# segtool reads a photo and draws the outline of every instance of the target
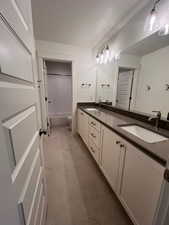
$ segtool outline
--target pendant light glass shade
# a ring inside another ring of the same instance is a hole
[[[155,26],[157,15],[156,11],[154,8],[151,12],[151,13],[149,21],[149,31],[152,32]]]
[[[104,51],[104,64],[106,64],[108,62],[110,53],[109,48],[107,45]]]
[[[96,63],[99,64],[100,60],[99,53],[96,57]]]
[[[109,55],[109,62],[112,62],[114,59],[114,53],[111,51]]]
[[[104,62],[104,55],[102,50],[102,53],[100,55],[100,64],[103,64]]]
[[[160,36],[164,36],[169,34],[169,24],[167,24],[163,25],[160,29],[158,33],[159,35]]]

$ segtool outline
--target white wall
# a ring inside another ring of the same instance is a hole
[[[92,58],[92,53],[91,49],[86,48],[82,48],[74,46],[61,44],[60,43],[50,42],[38,40],[36,43],[38,57],[48,59],[70,61],[72,62],[72,74],[73,94],[72,92],[73,98],[72,108],[73,124],[73,132],[75,132],[76,128],[76,116],[75,118],[76,112],[76,105],[78,101],[78,85],[79,77],[84,76],[89,73],[92,67],[93,69]]]
[[[152,113],[153,110],[159,110],[162,112],[162,116],[167,117],[167,113],[169,112],[169,91],[166,91],[166,84],[169,84],[169,46],[166,47],[146,55],[142,57],[141,64],[140,74],[139,76],[137,92],[134,110],[135,110],[143,112]],[[151,90],[147,91],[147,85],[151,85]]]

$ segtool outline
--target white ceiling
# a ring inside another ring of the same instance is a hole
[[[115,29],[118,24],[125,20],[128,16],[132,14],[139,3],[139,0],[32,0],[33,16],[35,35],[36,39],[50,41],[55,41],[61,43],[74,45],[88,47],[92,47],[94,46],[105,37],[106,33],[110,32],[110,30]],[[141,2],[147,2],[150,0],[143,0]]]

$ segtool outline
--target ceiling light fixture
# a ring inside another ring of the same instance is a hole
[[[114,53],[111,51],[109,55],[109,62],[113,62],[111,61],[115,59]]]
[[[110,53],[109,48],[109,46],[107,45],[104,50],[104,64],[106,64],[108,62]]]
[[[160,35],[158,36],[164,36],[169,34],[169,24],[164,24],[159,30],[158,34]]]
[[[99,64],[107,64],[109,62],[116,61],[120,59],[120,53],[116,53],[116,54],[112,51],[110,51],[110,49],[108,45],[107,45],[103,48],[102,48],[101,52],[98,52],[96,56],[96,63]]]
[[[120,53],[116,53],[118,54],[115,54],[114,58],[116,59],[114,60],[119,60],[120,58]]]
[[[99,64],[100,63],[100,59],[99,54],[97,54],[96,59],[96,63]]]
[[[100,64],[103,64],[104,60],[104,56],[103,49],[100,55]]]
[[[153,7],[150,13],[149,27],[149,31],[152,32],[155,26],[157,18],[157,4],[161,1],[159,0],[155,0]]]

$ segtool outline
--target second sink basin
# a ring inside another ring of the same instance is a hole
[[[122,129],[136,136],[144,141],[148,143],[155,143],[167,140],[169,139],[161,135],[149,130],[138,125],[123,125],[125,126],[120,126]]]
[[[87,111],[98,111],[98,109],[94,108],[86,108]]]

